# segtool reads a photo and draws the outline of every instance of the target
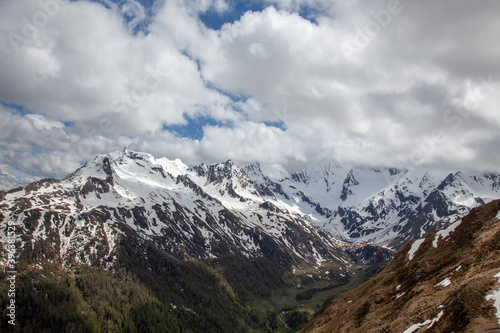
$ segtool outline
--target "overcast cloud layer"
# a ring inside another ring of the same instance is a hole
[[[307,163],[335,160],[344,163],[403,167],[424,166],[500,171],[500,2],[496,0],[382,1],[269,0],[260,3],[261,11],[247,11],[237,21],[225,23],[219,30],[209,29],[200,17],[209,12],[224,16],[234,10],[236,2],[223,0],[159,1],[147,9],[137,0],[122,1],[120,7],[109,1],[103,1],[106,5],[88,1],[46,0],[0,0],[0,188],[9,188],[37,177],[63,177],[97,154],[126,147],[152,153],[157,157],[180,158],[187,164],[208,163],[232,159],[238,162],[280,163],[293,170]]]

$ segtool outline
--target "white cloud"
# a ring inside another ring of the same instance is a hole
[[[208,126],[204,127],[204,136],[200,143],[199,150],[199,154],[210,160],[217,161],[223,160],[228,158],[242,163],[249,163],[255,161],[265,161],[270,164],[281,163],[285,164],[290,162],[305,161],[305,157],[303,153],[304,144],[296,140],[279,128],[267,126],[265,124],[252,122],[239,123],[235,128],[215,126]]]
[[[278,11],[271,7],[262,12],[247,13],[236,23],[224,26],[219,35],[218,52],[200,54],[204,75],[224,89],[253,96],[257,119],[280,117],[288,126],[287,134],[296,138],[300,137],[312,147],[317,147],[317,154],[360,163],[379,164],[418,163],[437,164],[446,163],[450,166],[477,167],[477,159],[489,155],[486,150],[483,154],[480,147],[470,150],[463,148],[475,137],[484,135],[485,125],[489,137],[497,137],[499,110],[494,109],[500,95],[495,80],[487,80],[486,84],[467,87],[472,78],[481,75],[477,61],[488,69],[489,75],[495,76],[500,66],[484,59],[484,54],[500,54],[494,36],[498,31],[498,25],[494,28],[495,15],[491,10],[468,3],[435,3],[431,4],[399,2],[396,7],[380,1],[367,4],[358,3],[334,7],[336,18],[322,17],[317,25],[293,13]],[[355,57],[346,57],[340,46],[356,36],[357,31],[369,28],[379,23],[378,31],[367,46],[359,50]],[[468,110],[466,104],[471,91],[477,91],[472,101],[482,105],[475,110]],[[463,62],[462,68],[452,68],[440,59],[458,59]],[[480,34],[484,30],[488,31],[480,36],[482,48],[469,51],[470,45],[479,44],[473,34]],[[392,16],[384,27],[378,20],[391,10]],[[280,2],[281,8],[295,8],[298,3]],[[429,5],[433,11],[431,23],[426,17]],[[429,23],[436,32],[445,27],[443,35],[430,32]],[[481,167],[498,169],[493,162]],[[266,50],[266,57],[262,57],[257,50]],[[499,6],[490,1],[484,3],[494,7]],[[463,76],[466,67],[474,69]],[[448,21],[455,28],[449,29]],[[303,133],[312,133],[307,138]]]
[[[136,26],[146,20],[146,13],[144,8],[139,1],[135,0],[127,0],[122,6],[121,10],[123,14],[127,16],[132,18],[130,22],[128,23],[129,31],[133,31]]]
[[[206,88],[195,63],[173,45],[167,31],[146,36],[132,36],[115,13],[98,4],[82,1],[69,3],[61,0],[59,11],[38,33],[37,37],[19,45],[17,53],[8,47],[9,42],[4,40],[4,56],[0,65],[4,80],[0,87],[0,99],[5,102],[19,104],[63,121],[85,122],[106,116],[120,119],[119,127],[127,135],[158,131],[163,123],[170,124],[183,123],[183,114],[196,114],[200,112],[198,106],[204,104],[209,105],[227,102],[221,95]],[[23,30],[15,21],[10,25],[5,24],[0,28],[3,37],[12,31]],[[26,13],[40,11],[36,4],[26,9]],[[19,7],[26,7],[24,3],[15,1]]]
[[[32,122],[36,130],[42,130],[61,129],[65,127],[65,125],[64,124],[58,121],[53,121],[47,120],[45,116],[41,114],[30,114],[26,115],[27,120],[28,119]]]
[[[322,16],[331,16],[334,14],[334,10],[337,3],[333,1],[329,0],[265,0],[264,2],[271,4],[281,9],[296,12],[308,12],[312,19],[318,14]]]
[[[225,24],[218,32],[207,28],[198,15],[210,9],[222,14],[231,10],[232,4],[223,0],[167,1],[150,18],[137,0],[129,0],[121,7],[108,9],[93,2],[60,0],[30,1],[5,0],[0,2],[0,102],[21,107],[23,112],[1,105],[0,144],[3,150],[0,162],[36,176],[63,176],[82,161],[95,155],[126,146],[184,160],[190,164],[228,159],[292,165],[324,159],[335,159],[352,163],[385,165],[421,163],[459,168],[499,169],[500,156],[492,153],[499,145],[500,109],[500,56],[498,15],[500,4],[495,0],[422,2],[408,1],[335,2],[320,0],[270,0],[263,2],[272,5],[261,12],[246,12],[237,22]],[[187,124],[187,117],[194,119],[201,117],[217,121],[219,125],[205,125],[202,139],[181,138],[164,130],[164,126]],[[134,25],[147,19],[152,20],[147,34],[132,34]],[[127,24],[119,14],[124,12],[138,19]],[[352,55],[344,52],[347,44],[356,46]],[[283,128],[270,126],[281,121]],[[234,102],[229,96],[243,97]]]
[[[49,177],[53,175],[65,175],[75,170],[81,166],[78,162],[74,160],[73,156],[66,151],[52,151],[48,153],[33,154],[28,152],[2,154],[2,159],[11,167],[25,173],[24,170],[26,170],[33,174],[39,175],[39,177]]]
[[[6,191],[12,189],[21,185],[23,185],[39,180],[39,178],[30,176],[11,167],[7,165],[0,164],[0,191]]]

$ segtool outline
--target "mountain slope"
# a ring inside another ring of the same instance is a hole
[[[500,304],[499,292],[500,282],[500,200],[496,200],[488,204],[474,209],[466,216],[456,221],[446,228],[409,243],[400,248],[392,261],[379,275],[352,291],[333,301],[324,313],[311,322],[302,332],[476,332],[500,328],[500,314],[494,307]]]

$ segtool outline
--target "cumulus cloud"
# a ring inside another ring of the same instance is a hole
[[[490,62],[500,54],[494,37],[499,31],[495,23],[498,4],[488,0],[480,3],[461,2],[417,3],[376,1],[369,4],[357,2],[344,7],[337,3],[332,17],[324,16],[317,25],[297,14],[271,7],[261,12],[248,12],[239,21],[223,27],[219,34],[219,52],[199,55],[204,60],[203,73],[223,89],[251,95],[262,105],[267,106],[268,119],[278,116],[287,124],[289,136],[300,137],[314,147],[319,147],[318,154],[352,162],[376,164],[445,164],[449,167],[478,167],[477,158],[482,155],[479,146],[472,150],[466,148],[475,137],[495,137],[500,115],[497,105],[500,86],[492,77],[498,78],[499,65]],[[300,3],[280,2],[281,8],[295,8]],[[498,169],[493,162],[481,167]],[[351,45],[351,52],[346,52],[345,45]],[[261,116],[264,112],[260,106],[256,108]],[[309,138],[303,136],[311,131]]]
[[[157,131],[163,123],[183,123],[183,113],[199,113],[197,105],[225,103],[224,99],[215,92],[206,88],[195,63],[179,49],[173,45],[167,32],[142,36],[131,35],[124,25],[121,18],[101,5],[85,1],[67,2],[61,0],[56,14],[48,20],[46,25],[38,30],[35,38],[16,45],[17,52],[12,48],[8,39],[2,41],[6,57],[0,64],[4,79],[0,88],[0,99],[5,102],[22,105],[32,110],[52,116],[62,121],[83,122],[107,116],[120,118],[121,126],[127,134],[133,135],[145,131]],[[15,21],[12,25],[4,24],[2,37],[8,36],[9,32],[16,31],[22,36],[23,26],[17,27]],[[25,2],[7,1],[11,8],[25,7]],[[27,13],[41,11],[36,2],[30,2],[32,8],[26,8]],[[12,14],[8,10],[2,14]],[[140,123],[135,122],[137,118],[141,119]],[[134,117],[134,121],[126,121]]]
[[[172,158],[180,158],[190,164],[231,159],[244,163],[256,160],[266,163],[282,163],[289,167],[331,159],[358,164],[408,166],[421,165],[499,170],[500,157],[491,152],[499,144],[500,110],[500,56],[498,15],[500,4],[496,0],[427,2],[400,0],[387,1],[261,0],[261,10],[249,11],[215,31],[207,27],[200,15],[210,10],[222,16],[236,8],[234,1],[214,0],[180,1],[158,1],[152,10],[137,0],[128,0],[117,5],[110,0],[104,5],[88,1],[49,0],[31,1],[3,0],[0,4],[0,113],[2,120],[0,127],[0,162],[34,176],[63,176],[94,155],[125,146]],[[190,126],[189,119],[211,119],[202,129],[203,137],[182,136],[167,129],[173,126]],[[146,21],[147,29],[137,31]]]
[[[256,161],[265,161],[272,164],[300,161],[305,161],[305,157],[302,152],[304,148],[302,143],[298,141],[279,128],[266,126],[265,124],[252,122],[239,123],[235,128],[215,126],[208,126],[204,128],[204,136],[200,143],[200,149],[199,153],[209,159],[221,160],[229,158],[244,163],[250,163]]]

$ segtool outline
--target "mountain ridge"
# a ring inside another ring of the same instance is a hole
[[[264,199],[235,164],[230,161],[209,166],[200,166],[189,168],[180,162],[154,158],[148,154],[126,150],[97,157],[63,179],[45,179],[5,193],[1,207],[3,219],[9,218],[21,222],[25,217],[21,212],[31,211],[42,216],[32,231],[35,238],[59,230],[59,247],[62,254],[77,239],[83,238],[91,241],[95,231],[79,230],[80,226],[91,226],[100,230],[103,235],[101,245],[111,252],[116,238],[130,229],[140,232],[151,239],[168,238],[161,245],[173,251],[181,245],[187,249],[189,255],[212,257],[220,256],[220,251],[232,251],[225,245],[230,244],[250,256],[262,250],[262,239],[275,239],[274,243],[284,253],[316,265],[325,258],[329,260],[348,260],[338,241],[331,238],[305,221],[299,219]],[[298,234],[308,242],[300,245],[285,236],[294,237]],[[56,218],[61,225],[49,225],[44,222]],[[301,224],[295,229],[294,224]],[[294,232],[287,232],[290,227]]]
[[[151,154],[134,152],[127,148],[122,151],[117,150],[105,155],[100,155],[63,179],[74,181],[82,186],[80,200],[91,206],[102,205],[105,198],[110,201],[119,200],[118,205],[127,205],[127,196],[132,191],[120,185],[120,181],[129,181],[134,190],[141,192],[128,200],[142,206],[148,198],[147,187],[172,191],[179,186],[189,188],[204,199],[209,198],[230,209],[243,210],[254,209],[267,200],[292,217],[306,221],[332,238],[353,243],[367,243],[396,249],[407,241],[443,226],[475,207],[490,201],[500,195],[500,175],[489,173],[467,172],[460,171],[453,173],[419,170],[413,171],[391,168],[346,167],[333,163],[308,167],[301,171],[290,174],[280,165],[251,164],[240,168],[232,160],[211,165],[201,164],[190,168],[178,159],[154,158]],[[126,157],[135,162],[128,163],[130,170],[120,167]],[[45,179],[32,184],[57,181],[53,179]],[[38,185],[30,185],[16,189],[32,189]],[[110,160],[117,165],[114,175]],[[15,189],[0,194],[4,198]],[[78,183],[85,177],[85,184]],[[116,185],[114,179],[119,179]]]

